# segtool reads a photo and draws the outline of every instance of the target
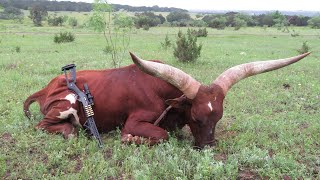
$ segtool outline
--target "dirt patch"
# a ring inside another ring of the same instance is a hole
[[[319,108],[315,106],[308,105],[304,105],[303,109],[306,111],[308,111],[310,113],[317,113]]]
[[[305,129],[309,127],[309,124],[307,122],[303,122],[299,125],[299,129]]]
[[[237,131],[229,130],[231,131],[225,130],[221,130],[223,131],[216,131],[215,136],[218,140],[223,139],[221,140],[226,139],[236,136],[237,136],[238,132]]]
[[[48,162],[48,155],[46,154],[44,154],[42,158],[42,162],[45,164],[49,163]]]
[[[15,144],[16,141],[11,134],[6,132],[7,133],[2,134],[0,140],[0,142],[6,143]]]
[[[5,66],[7,67],[4,67],[8,70],[12,70],[17,68],[17,64],[11,63]]]
[[[1,140],[2,139],[6,141],[9,141],[13,139],[12,135],[9,133],[5,133],[1,136]]]
[[[273,158],[274,154],[275,154],[274,150],[270,149],[269,148],[268,153],[269,157],[272,158]]]
[[[227,159],[227,155],[224,153],[217,153],[219,154],[215,154],[213,158],[217,161],[221,161],[225,162]]]
[[[312,171],[314,179],[315,178],[317,178],[320,172],[320,167],[316,166],[315,166]]]
[[[298,124],[296,128],[295,126],[295,132],[300,132],[305,131],[309,128],[309,124],[306,122],[302,122]],[[308,135],[310,135],[309,132]]]
[[[76,163],[74,170],[75,174],[76,173],[80,172],[83,166],[82,159],[81,161],[80,157],[76,157],[75,159]]]
[[[237,178],[235,179],[240,180],[251,180],[255,179],[253,180],[259,179],[263,179],[257,175],[257,174],[253,172],[248,169],[243,169],[245,170],[239,170],[239,173]]]
[[[107,149],[104,153],[104,159],[106,160],[111,159],[111,158],[113,154],[113,153],[112,149]]]
[[[6,160],[6,168],[7,166],[6,173],[4,179],[5,179],[11,176],[11,172],[9,166],[10,168],[10,160]]]
[[[290,176],[286,175],[284,175],[283,178],[283,180],[292,180],[292,178]]]

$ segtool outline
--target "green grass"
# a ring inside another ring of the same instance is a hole
[[[95,141],[86,138],[82,131],[77,139],[65,140],[60,136],[34,130],[34,126],[43,118],[35,104],[31,108],[35,118],[29,121],[23,114],[22,104],[28,96],[46,85],[51,79],[60,74],[61,66],[70,63],[75,63],[78,69],[103,69],[112,67],[111,58],[103,53],[104,43],[102,36],[87,29],[71,29],[67,27],[34,27],[29,23],[18,24],[6,21],[0,21],[0,72],[1,82],[0,91],[2,96],[0,100],[0,178],[9,179],[100,179],[104,178],[123,179],[212,179],[263,178],[278,179],[288,176],[294,179],[320,179],[320,157],[320,90],[319,31],[307,28],[295,28],[301,35],[297,37],[291,37],[289,33],[284,33],[272,28],[245,28],[235,32],[231,29],[217,30],[208,28],[209,34],[207,38],[198,38],[203,45],[202,55],[196,63],[184,64],[174,59],[172,50],[162,50],[160,44],[168,33],[173,43],[179,28],[157,27],[147,31],[137,30],[132,34],[130,50],[145,59],[159,59],[183,70],[205,84],[209,84],[221,73],[229,67],[242,63],[260,60],[283,58],[296,55],[303,42],[307,40],[313,52],[311,56],[300,62],[283,69],[249,78],[238,83],[229,92],[225,101],[225,113],[216,130],[217,146],[199,152],[192,149],[192,138],[189,133],[182,131],[182,140],[172,133],[169,141],[150,148],[146,146],[124,145],[120,143],[119,130],[102,136],[105,147],[99,150]],[[55,44],[52,37],[62,29],[76,33],[76,39],[73,43]],[[132,64],[128,54],[122,65]],[[16,47],[20,47],[20,52],[16,52]],[[285,88],[283,84],[288,84],[290,88]],[[184,32],[187,28],[181,28]]]

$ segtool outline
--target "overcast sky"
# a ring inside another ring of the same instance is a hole
[[[206,10],[303,10],[320,11],[320,0],[108,0],[108,3],[117,4],[129,5],[134,6],[152,6],[157,5],[161,7],[174,7],[186,9],[191,10],[197,10],[201,9]],[[69,0],[67,1],[87,2],[91,3],[94,0]]]

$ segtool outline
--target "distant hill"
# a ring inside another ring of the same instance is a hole
[[[31,7],[35,5],[39,5],[44,7],[49,11],[71,11],[84,12],[88,12],[92,10],[92,3],[77,2],[63,1],[57,1],[37,0],[0,0],[0,5],[4,7],[12,6],[17,8],[26,10],[30,7]],[[179,11],[183,11],[187,12],[187,10],[176,8],[172,8],[155,6],[149,7],[143,6],[137,7],[126,5],[112,4],[113,7],[115,11],[121,10],[126,10],[132,12],[150,11],[159,12],[168,12]]]
[[[189,10],[189,12],[199,13],[210,14],[224,14],[228,12],[240,12],[245,13],[251,15],[257,15],[270,13],[276,11],[276,10],[263,11],[247,10]],[[294,15],[299,15],[306,16],[310,17],[320,15],[320,11],[280,11],[282,14],[291,16]]]

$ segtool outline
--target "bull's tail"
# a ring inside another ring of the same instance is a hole
[[[32,116],[31,111],[30,113],[29,107],[33,102],[37,101],[39,102],[42,96],[45,95],[46,89],[43,89],[35,93],[30,96],[25,100],[23,108],[25,115],[26,116],[30,119]]]

